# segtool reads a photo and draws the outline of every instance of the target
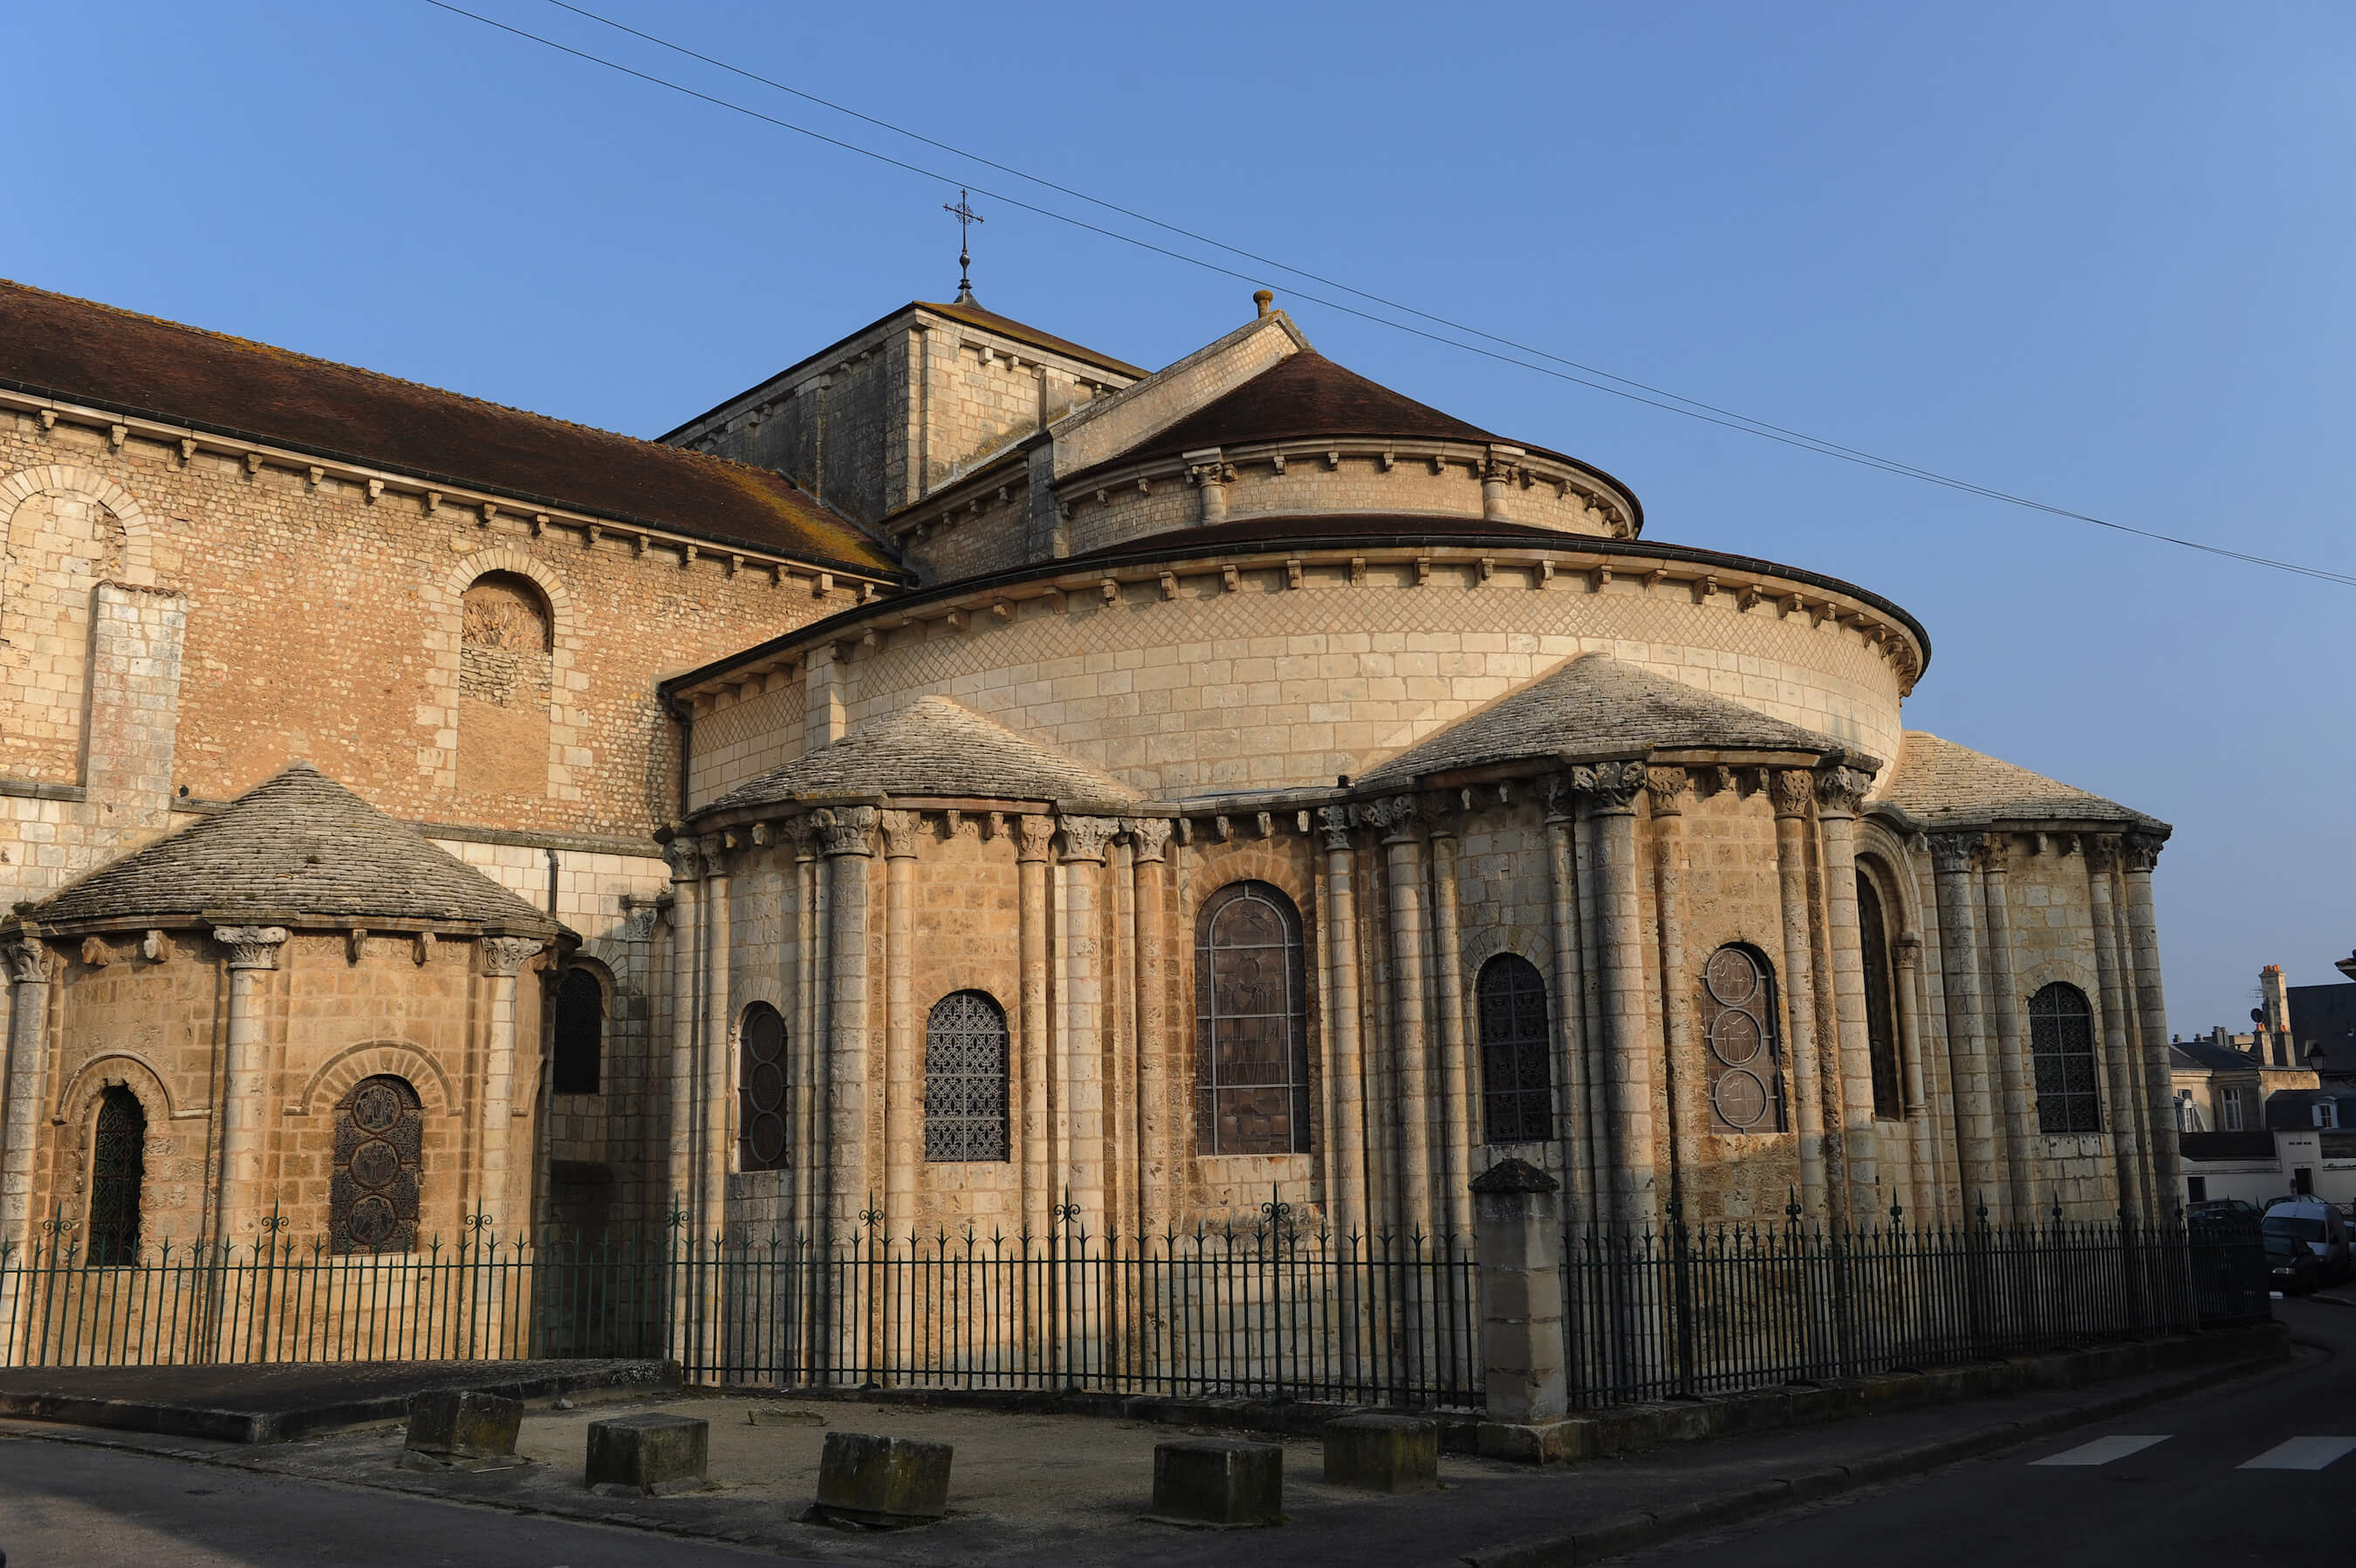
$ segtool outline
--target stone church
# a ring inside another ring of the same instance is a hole
[[[1510,1154],[1550,1171],[1584,1223],[1808,1216],[1853,1223],[2171,1209],[2180,1186],[2151,879],[2164,823],[1903,724],[1930,639],[1888,598],[1801,567],[1655,541],[1633,490],[1581,458],[1460,421],[1327,360],[1272,303],[1194,353],[1152,372],[958,300],[898,309],[648,443],[20,285],[0,285],[0,876],[9,887],[0,1240],[17,1249],[67,1230],[100,1262],[172,1239],[250,1241],[273,1225],[349,1251],[406,1249],[461,1230],[648,1226],[679,1213],[701,1235],[1087,1228],[1126,1234],[1257,1215],[1267,1202],[1344,1229],[1463,1228],[1469,1177]]]

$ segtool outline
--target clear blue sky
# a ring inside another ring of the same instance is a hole
[[[2356,16],[2333,5],[787,5],[728,0],[605,0],[608,14],[1044,177],[1568,356],[1918,464],[2152,528],[2351,572],[2348,456],[2356,355]],[[955,285],[954,179],[996,177],[525,0],[473,0],[473,8],[947,171],[951,184],[899,172],[499,35],[413,0],[217,0],[204,4],[8,5],[10,219],[0,230],[0,274],[597,424],[650,436],[911,297],[945,298]],[[2158,880],[2173,1026],[2244,1020],[2262,961],[2313,983],[2352,947],[2349,628],[2356,594],[2012,510],[1709,428],[1320,309],[1269,279],[1333,358],[1475,422],[1584,456],[1636,488],[1654,538],[1751,553],[1835,573],[1890,594],[1929,626],[1936,650],[1909,721],[2172,821]],[[1166,362],[1243,318],[1250,287],[978,198],[977,290],[991,307],[1146,365]]]

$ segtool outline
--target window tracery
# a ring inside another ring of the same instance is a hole
[[[415,1247],[420,1206],[423,1125],[419,1099],[412,1086],[399,1077],[381,1075],[360,1079],[336,1107],[333,1162],[330,1187],[330,1251],[337,1254],[412,1251]]]
[[[929,1162],[1005,1161],[1009,1157],[1009,1034],[1004,1011],[987,993],[964,990],[943,998],[931,1009],[926,1024],[924,1094],[925,1158]]]
[[[788,1112],[789,1086],[787,1030],[781,1015],[766,1003],[755,1003],[744,1014],[739,1034],[740,1169],[746,1172],[787,1169],[791,1156]]]
[[[1547,1141],[1553,1137],[1552,1047],[1547,988],[1538,969],[1520,956],[1505,952],[1489,960],[1481,969],[1475,986],[1482,1059],[1484,1138],[1491,1144]]]
[[[1280,890],[1266,883],[1247,880],[1224,886],[1205,899],[1197,917],[1197,1151],[1202,1155],[1301,1153],[1310,1148],[1309,1084],[1301,927],[1298,910]]]
[[[2040,1133],[2053,1134],[2093,1133],[2103,1130],[2090,1004],[2081,990],[2059,981],[2040,988],[2029,1000],[2031,1051]]]
[[[1713,952],[1702,971],[1700,1021],[1706,1047],[1705,1081],[1713,1132],[1735,1133],[1784,1132],[1786,1114],[1773,972],[1764,956],[1747,945],[1729,944]]]

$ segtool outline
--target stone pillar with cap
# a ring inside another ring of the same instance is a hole
[[[2152,877],[2167,832],[2137,830],[2125,835],[2124,860],[2127,888],[2127,918],[2135,977],[2136,1009],[2142,1046],[2140,1066],[2143,1069],[2154,1218],[2162,1218],[2181,1211],[2184,1189],[2167,1042],[2168,1035]]]
[[[1651,1063],[1656,1052],[1650,1036],[1650,1009],[1644,989],[1642,902],[1635,827],[1636,800],[1646,786],[1648,770],[1644,761],[1629,760],[1573,768],[1572,786],[1586,799],[1595,831],[1597,943],[1601,975],[1602,1054],[1612,1130],[1612,1214],[1615,1223],[1634,1232],[1655,1221],[1655,1166]]]
[[[1056,820],[1063,841],[1061,862],[1065,890],[1063,1010],[1055,1114],[1061,1163],[1053,1175],[1060,1179],[1078,1226],[1094,1237],[1103,1234],[1108,1187],[1105,1166],[1106,1098],[1103,1063],[1106,1013],[1099,888],[1109,842],[1121,830],[1119,818],[1068,814]]]
[[[1414,831],[1418,813],[1414,796],[1403,794],[1376,801],[1368,810],[1370,822],[1382,832],[1391,943],[1392,1068],[1398,1088],[1392,1124],[1398,1156],[1397,1169],[1388,1175],[1398,1197],[1389,1219],[1402,1230],[1427,1232],[1432,1228],[1430,1197],[1429,1055],[1424,977],[1428,950],[1422,847]]]
[[[1816,1028],[1807,848],[1808,813],[1814,792],[1814,774],[1794,768],[1771,771],[1768,780],[1776,829],[1784,969],[1782,990],[1788,1020],[1786,1048],[1800,1158],[1802,1207],[1809,1215],[1825,1216],[1829,1203],[1829,1166],[1838,1164],[1838,1148],[1828,1137],[1828,1129],[1838,1124],[1831,1113]]]
[[[1561,1226],[1555,1179],[1523,1160],[1507,1157],[1472,1182],[1483,1316],[1482,1343],[1486,1407],[1477,1438],[1483,1453],[1514,1458],[1547,1458],[1547,1429],[1563,1423],[1568,1412],[1567,1359],[1561,1272]]]
[[[1977,916],[1970,884],[1974,863],[1986,839],[1982,832],[1935,833],[1930,840],[1934,867],[1949,1055],[1955,1090],[1954,1118],[1959,1153],[1960,1202],[1965,1219],[1976,1218],[1984,1203],[1993,1214],[2009,1211],[2006,1173],[1997,1157],[1995,1112],[1984,1030]]]
[[[1344,1237],[1357,1235],[1367,1224],[1365,1149],[1365,1096],[1355,879],[1353,812],[1348,805],[1320,807],[1318,819],[1324,850],[1325,956],[1328,963],[1325,1014],[1331,1055],[1323,1072],[1328,1102],[1328,1156],[1336,1228]]]
[[[489,1232],[504,1237],[511,1194],[511,1125],[514,1112],[517,1042],[518,977],[523,967],[548,945],[537,936],[486,936],[478,944],[481,972],[487,983],[484,1075],[479,1092],[479,1131],[480,1183],[476,1207]]]
[[[0,1083],[6,1096],[0,1123],[0,1243],[13,1247],[23,1257],[34,1240],[32,1197],[40,1107],[45,1097],[48,1000],[56,960],[40,938],[28,932],[0,946],[0,960],[5,960],[12,994],[6,1058]]]
[[[223,949],[229,981],[221,1126],[221,1161],[216,1229],[218,1240],[231,1245],[250,1243],[259,1219],[263,1175],[269,1053],[262,977],[276,968],[279,950],[291,935],[284,927],[214,927],[211,934]]]
[[[870,862],[874,853],[875,807],[857,806],[818,810],[811,818],[828,869],[829,913],[828,1037],[826,1138],[831,1153],[827,1215],[830,1233],[844,1241],[858,1234],[868,1198],[868,1030]]]

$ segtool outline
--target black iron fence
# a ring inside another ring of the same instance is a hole
[[[342,1254],[270,1223],[252,1244],[152,1248],[132,1263],[93,1262],[59,1222],[27,1253],[0,1251],[0,1364],[57,1366],[617,1356],[676,1358],[691,1381],[750,1385],[1087,1391],[1474,1409],[1483,1402],[1481,1272],[1472,1238],[1340,1237],[1294,1226],[1274,1204],[1263,1222],[1140,1238],[1060,1226],[1046,1236],[887,1236],[873,1222],[848,1238],[697,1240],[678,1226],[653,1236],[502,1240],[482,1229],[406,1253]],[[1584,1408],[2022,1354],[2265,1316],[2265,1272],[2256,1229],[2059,1222],[1828,1232],[1794,1224],[1567,1232],[1558,1270],[1570,1402]]]

